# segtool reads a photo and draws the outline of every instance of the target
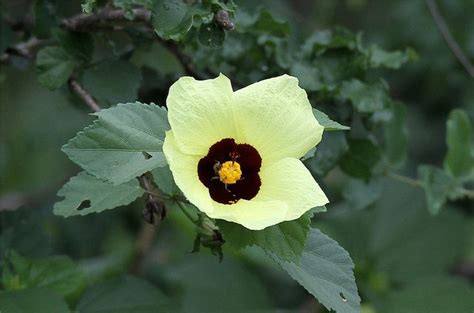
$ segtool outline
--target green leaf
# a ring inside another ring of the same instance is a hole
[[[313,213],[326,211],[326,207],[322,206],[304,214],[303,216],[296,220],[283,222],[279,224],[257,231],[253,231],[235,223],[223,221],[219,221],[218,225],[224,236],[224,238],[229,244],[237,249],[242,249],[246,247],[255,245],[260,247],[269,252],[273,253],[280,258],[284,260],[297,262],[302,254],[310,226]]]
[[[162,167],[155,168],[152,172],[152,176],[153,174],[154,181],[160,190],[169,195],[173,196],[177,195],[181,195],[181,192],[178,186],[175,184],[173,176],[169,167],[170,166],[164,166]]]
[[[297,281],[321,303],[329,310],[333,310],[339,313],[356,313],[360,312],[360,299],[357,289],[353,272],[354,265],[348,253],[334,241],[316,229],[311,229],[299,264],[285,261],[271,254],[272,258],[294,279]]]
[[[0,53],[2,53],[15,42],[16,37],[15,33],[4,19],[3,18],[0,22]]]
[[[85,277],[74,262],[69,257],[63,256],[57,256],[40,259],[28,259],[23,257],[12,251],[6,259],[6,265],[2,277],[3,286],[8,290],[13,289],[21,289],[35,287],[46,287],[69,299],[79,294],[85,286]]]
[[[33,288],[14,291],[0,291],[0,312],[5,313],[50,313],[55,312],[62,313],[66,313],[70,312],[69,308],[62,298],[54,292],[45,288]]]
[[[320,124],[324,127],[324,131],[349,130],[351,128],[350,127],[342,125],[330,119],[325,113],[313,108],[313,113],[316,118]]]
[[[84,0],[81,6],[83,13],[87,14],[91,14],[95,9],[97,5],[97,0]]]
[[[56,89],[65,84],[73,72],[76,63],[75,59],[62,48],[58,47],[45,47],[39,51],[36,60],[36,69],[39,83],[45,87],[52,90]]]
[[[221,48],[225,38],[225,33],[223,29],[214,23],[209,24],[202,24],[199,30],[198,35],[198,39],[201,44],[205,46],[214,49]]]
[[[346,152],[349,149],[346,137],[343,133],[339,132],[329,132],[323,134],[323,139],[317,147],[313,157],[306,161],[305,163],[311,171],[317,174],[317,175],[324,176],[332,169],[337,165],[341,158]]]
[[[365,208],[372,204],[380,197],[382,190],[382,186],[379,180],[371,180],[368,182],[363,181],[354,179],[350,179],[348,183],[345,187],[343,191],[343,197],[348,201],[348,205],[353,209],[360,210]]]
[[[66,198],[54,205],[54,214],[66,217],[78,215],[86,215],[92,213],[98,213],[108,209],[112,209],[119,206],[126,205],[130,203],[143,194],[143,190],[139,185],[136,179],[130,181],[119,185],[113,185],[112,183],[101,180],[84,172],[80,172],[77,176],[71,178],[62,188],[58,193],[58,196]]]
[[[84,32],[74,32],[59,30],[54,31],[54,36],[59,44],[68,54],[74,58],[79,62],[87,63],[91,61],[93,51],[94,47],[93,40],[92,36],[88,33]]]
[[[285,37],[289,32],[289,26],[288,22],[282,20],[278,20],[274,18],[270,12],[266,10],[262,10],[257,18],[255,22],[250,28],[250,30],[269,34],[274,36],[281,37]]]
[[[351,51],[355,50],[360,49],[361,41],[361,34],[356,34],[344,28],[338,27],[332,30],[315,31],[305,42],[301,48],[303,55],[308,56],[312,58],[314,54],[318,55],[323,53],[330,49],[346,49]]]
[[[61,148],[72,160],[97,178],[109,181],[116,185],[127,182],[140,175],[157,167],[167,165],[162,151],[162,147],[165,136],[165,131],[169,129],[166,110],[154,104],[147,105],[138,102],[134,103],[120,104],[115,107],[103,110],[94,114],[99,117],[93,124],[87,127],[74,138]]]
[[[369,55],[370,65],[375,68],[380,67],[384,67],[392,69],[397,69],[401,67],[405,63],[409,61],[413,60],[417,58],[416,52],[409,48],[404,51],[398,51],[388,52],[376,45],[372,45],[368,51]]]
[[[447,121],[447,143],[448,149],[446,157],[444,161],[444,168],[455,177],[465,177],[473,174],[474,166],[473,130],[469,118],[463,110],[456,109],[451,112]]]
[[[406,158],[407,150],[407,131],[405,123],[405,107],[401,103],[393,102],[391,106],[392,115],[385,127],[385,154],[389,162],[393,167],[397,168],[401,166],[404,162]]]
[[[210,20],[212,12],[199,4],[188,4],[184,1],[180,0],[157,0],[152,10],[151,21],[156,33],[162,38],[166,40],[170,39],[173,40],[178,41],[182,39],[192,27],[194,19],[197,16]]]
[[[416,281],[401,290],[394,290],[384,299],[377,306],[377,312],[392,313],[421,313],[427,312],[431,313],[462,312],[472,312],[474,309],[474,290],[467,281],[451,277],[433,277],[431,278]]]
[[[82,313],[145,313],[170,312],[168,301],[167,297],[159,290],[152,285],[145,281],[131,276],[116,278],[94,286],[85,292],[75,310]]]
[[[350,100],[357,110],[360,112],[368,113],[377,111],[382,110],[385,106],[388,100],[386,92],[386,87],[381,83],[377,83],[368,85],[356,79],[351,79],[353,80],[343,82],[340,89],[340,95],[342,98]]]
[[[378,147],[372,141],[365,139],[349,139],[349,149],[344,155],[341,159],[339,164],[342,170],[347,174],[354,177],[367,180],[369,179],[372,173],[372,169],[376,164],[380,157],[380,152]]]
[[[300,62],[296,61],[292,63],[290,70],[290,74],[294,76],[298,77],[300,85],[302,88],[308,91],[318,91],[322,89],[326,86],[322,80],[320,69],[308,62]]]
[[[422,185],[425,191],[428,208],[431,214],[438,214],[449,198],[455,199],[461,196],[459,193],[460,183],[441,169],[432,166],[424,165],[418,168],[418,175],[422,183]]]
[[[107,60],[85,71],[82,81],[85,89],[89,91],[98,101],[111,105],[134,101],[138,98],[138,91],[141,81],[141,73],[139,69],[131,63],[124,60]]]

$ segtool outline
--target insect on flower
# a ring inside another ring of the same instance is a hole
[[[200,210],[212,218],[221,219],[238,223],[250,229],[258,230],[284,221],[296,219],[312,208],[328,203],[328,199],[310,173],[299,159],[322,139],[323,128],[314,117],[305,91],[299,87],[297,78],[285,75],[261,81],[234,92],[229,79],[222,74],[214,79],[199,81],[191,77],[183,77],[171,86],[167,101],[171,130],[167,132],[163,149],[176,183],[188,199]]]

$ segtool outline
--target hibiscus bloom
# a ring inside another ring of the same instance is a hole
[[[171,128],[166,134],[163,150],[176,183],[190,202],[210,217],[234,222],[256,231],[285,221],[297,219],[313,207],[325,205],[329,201],[300,158],[321,141],[323,128],[314,117],[306,92],[298,86],[298,79],[285,75],[261,81],[234,92],[229,79],[222,74],[214,79],[198,81],[191,77],[182,77],[171,86],[167,100],[168,116]]]

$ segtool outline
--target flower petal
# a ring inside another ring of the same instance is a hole
[[[206,155],[210,147],[223,138],[231,138],[235,137],[235,128],[232,111],[232,101],[233,93],[230,80],[225,76],[221,74],[217,78],[213,79],[198,81],[191,77],[182,77],[170,87],[169,94],[167,98],[168,118],[178,146],[181,151],[187,154],[200,155]]]
[[[299,87],[297,78],[286,75],[281,76],[261,81],[239,90],[234,93],[233,108],[235,123],[239,139],[254,146],[261,155],[263,162],[270,162],[278,160],[284,157],[291,157],[300,158],[320,141],[324,129],[315,118],[312,112],[312,108],[305,91]]]
[[[212,212],[214,208],[212,199],[210,198],[209,191],[199,180],[198,176],[197,167],[200,157],[185,154],[180,151],[176,141],[175,136],[173,131],[167,131],[163,147],[163,151],[168,163],[176,184],[181,190],[189,201],[198,207],[202,211],[206,213]]]
[[[288,210],[288,206],[285,202],[272,200],[268,201],[245,200],[241,199],[236,204],[228,205],[222,204],[215,202],[215,210],[211,213],[207,214],[212,218],[221,219],[240,224],[249,229],[254,230],[260,230],[284,221]]]
[[[260,177],[262,182],[261,189],[256,198],[259,200],[279,200],[285,202],[289,208],[284,220],[293,220],[298,218],[306,212],[311,209],[318,206],[323,206],[329,202],[326,196],[308,170],[299,159],[291,158],[285,158],[266,166],[264,166],[260,172]]]

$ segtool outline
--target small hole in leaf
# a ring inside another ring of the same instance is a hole
[[[90,200],[85,200],[83,201],[82,201],[80,205],[77,208],[78,211],[88,208],[92,205],[91,204]]]
[[[343,302],[347,302],[347,300],[343,293],[341,291],[339,294],[342,299]]]
[[[153,158],[151,157],[153,156],[148,153],[144,151],[142,153],[145,159],[147,160],[151,158]]]

